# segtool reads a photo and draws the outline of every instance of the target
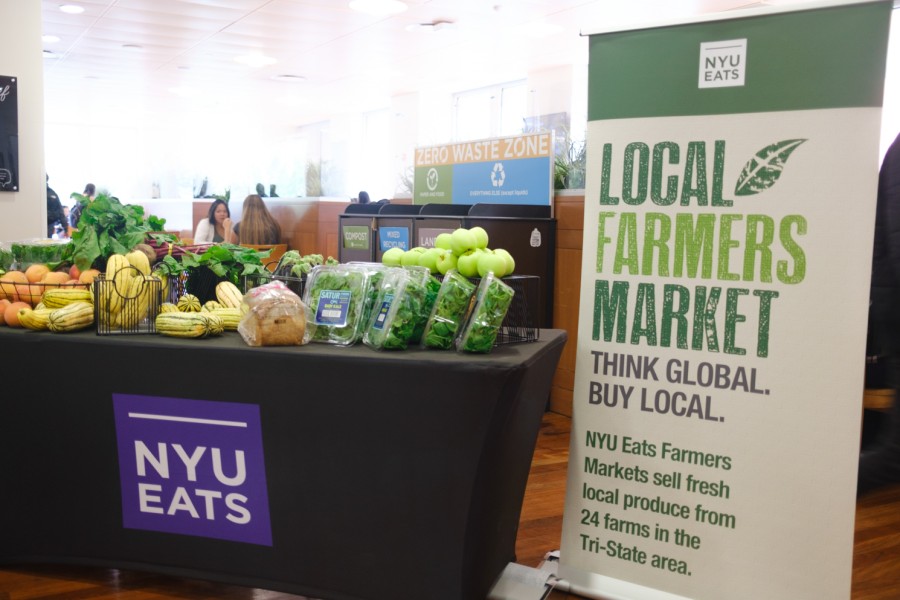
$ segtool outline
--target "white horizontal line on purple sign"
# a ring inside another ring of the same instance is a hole
[[[227,426],[247,428],[247,422],[239,422],[207,419],[184,417],[168,415],[161,415],[141,413],[130,413],[127,414],[131,418],[170,421]]]

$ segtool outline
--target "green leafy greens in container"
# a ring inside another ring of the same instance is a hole
[[[360,339],[364,325],[362,318],[368,291],[368,275],[366,270],[358,266],[348,265],[321,265],[313,268],[308,277],[303,300],[313,313],[316,330],[312,341],[342,345],[351,345]]]
[[[385,273],[375,306],[363,338],[365,344],[375,349],[396,350],[403,350],[407,348],[421,314],[425,300],[426,291],[420,276],[401,268],[394,268]]]
[[[453,348],[455,339],[467,315],[472,296],[476,288],[475,284],[470,281],[455,270],[448,271],[445,275],[423,334],[423,346],[428,348],[445,349]]]
[[[464,330],[457,342],[456,347],[460,352],[489,353],[492,349],[503,321],[511,304],[515,292],[512,288],[504,283],[489,272],[481,281],[475,293],[476,299],[474,307]]]
[[[11,242],[10,248],[13,259],[11,264],[17,269],[23,271],[32,264],[45,264],[52,270],[56,269],[62,261],[65,255],[70,252],[71,244],[69,240],[36,239],[23,241]]]

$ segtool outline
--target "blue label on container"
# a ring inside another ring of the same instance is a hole
[[[377,329],[383,329],[387,315],[393,299],[393,293],[386,293],[378,315],[373,326]]]
[[[339,291],[323,290],[320,295],[316,313],[315,321],[317,325],[327,325],[341,327],[346,326],[351,298],[351,292],[348,290]]]

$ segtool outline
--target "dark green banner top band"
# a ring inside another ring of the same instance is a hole
[[[744,113],[854,107],[881,107],[892,2],[887,0],[721,20],[592,35],[590,41],[588,120],[644,117]]]

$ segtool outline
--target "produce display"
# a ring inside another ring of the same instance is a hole
[[[476,286],[455,269],[450,271],[445,275],[424,331],[422,345],[427,348],[444,349],[452,349],[456,338],[466,318]]]
[[[489,353],[492,349],[503,321],[510,306],[514,295],[514,290],[489,272],[481,281],[475,293],[475,303],[464,329],[457,340],[456,347],[458,351],[476,353]]]
[[[303,299],[304,304],[309,307],[312,312],[316,330],[312,337],[312,341],[342,345],[352,345],[360,339],[364,325],[362,319],[369,290],[369,277],[366,269],[355,265],[321,265],[313,268],[308,277]]]
[[[363,343],[374,349],[395,350],[402,350],[407,348],[424,308],[426,292],[421,275],[402,268],[393,268],[385,272],[372,315],[366,328],[363,338]]]
[[[228,244],[205,245],[199,255],[185,248],[162,255],[145,241],[151,239],[141,213],[107,198],[117,228],[104,223],[96,211],[81,221],[83,236],[70,244],[20,242],[0,244],[0,324],[56,334],[96,327],[98,333],[151,333],[182,338],[204,338],[235,331],[251,346],[305,344],[311,341],[348,346],[358,342],[377,350],[401,350],[414,346],[485,354],[493,348],[515,291],[501,280],[515,269],[514,259],[502,249],[489,250],[487,232],[477,227],[437,235],[433,249],[389,250],[381,263],[339,263],[331,257],[287,251],[272,273],[261,262],[264,254],[250,248]],[[190,284],[199,270],[210,273],[202,294]],[[100,249],[93,262],[85,261],[85,250],[93,235]],[[107,232],[118,231],[113,242],[97,232],[105,227]],[[19,271],[17,266],[35,258],[42,258]],[[128,249],[122,240],[140,240]],[[295,280],[302,283],[297,291],[290,287]],[[469,279],[481,275],[481,285]],[[246,295],[237,285],[244,283]]]
[[[489,272],[500,278],[513,274],[515,270],[515,260],[509,252],[501,248],[493,249],[489,248],[489,236],[481,226],[472,228],[458,228],[451,233],[441,233],[435,239],[435,248],[414,247],[406,251],[400,248],[389,248],[382,256],[382,262],[389,266],[423,266],[429,269],[431,273],[444,275],[452,269],[456,269],[465,277],[485,277]]]

